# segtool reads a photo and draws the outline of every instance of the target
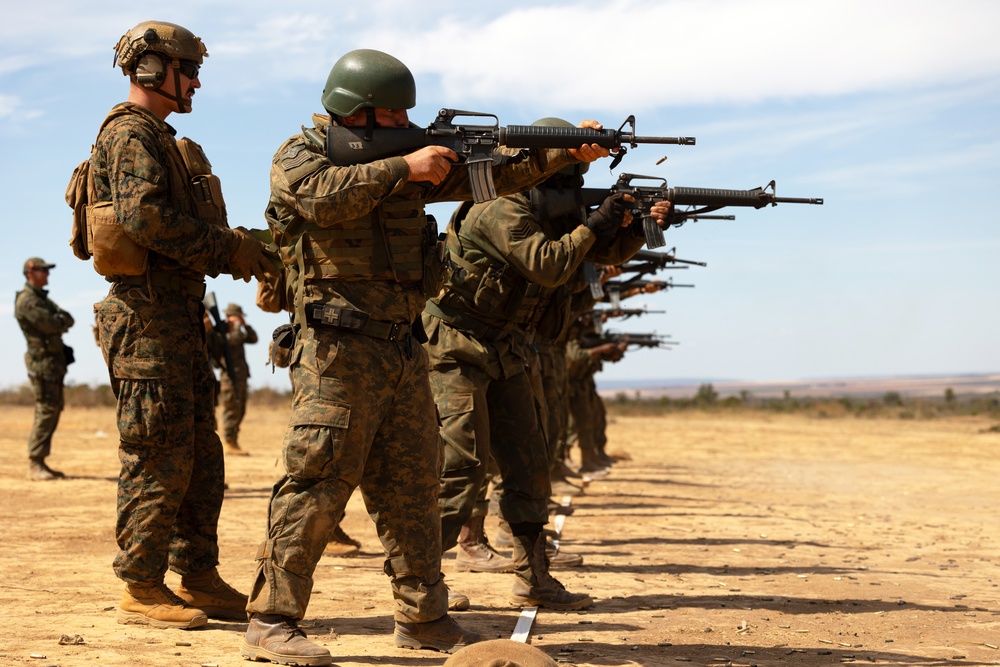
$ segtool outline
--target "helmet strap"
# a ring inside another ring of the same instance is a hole
[[[157,88],[153,91],[164,97],[168,98],[176,104],[178,113],[189,113],[188,103],[181,90],[179,62],[175,60],[170,63],[170,68],[173,72],[174,80],[174,88],[175,92],[172,96],[163,91],[162,86]]]

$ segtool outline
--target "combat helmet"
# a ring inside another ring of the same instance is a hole
[[[412,109],[416,102],[416,88],[413,76],[405,64],[394,57],[381,51],[369,49],[357,49],[344,54],[332,67],[321,97],[323,106],[329,113],[342,118],[351,116],[361,108]]]
[[[534,121],[531,126],[576,128],[576,126],[569,122],[563,119],[554,117],[547,117]],[[564,167],[556,173],[567,176],[581,176],[587,172],[589,168],[589,163],[584,162]]]
[[[151,20],[139,23],[123,35],[114,48],[116,54],[114,64],[136,83],[171,99],[177,104],[180,114],[189,111],[187,99],[181,97],[179,73],[186,67],[185,75],[192,79],[197,77],[198,68],[209,54],[201,39],[185,28],[169,22]],[[168,95],[160,90],[167,74],[167,65],[173,69],[178,96]]]

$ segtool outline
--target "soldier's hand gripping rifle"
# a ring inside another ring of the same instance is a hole
[[[673,208],[668,222],[673,225],[680,225],[690,220],[709,219],[712,212],[728,206],[752,207],[757,209],[780,203],[824,204],[823,198],[802,198],[776,197],[773,179],[767,186],[750,190],[733,190],[709,188],[668,187],[666,179],[657,177],[623,173],[611,188],[585,188],[578,194],[569,189],[560,190],[550,189],[531,201],[544,217],[557,217],[567,214],[581,205],[589,207],[598,205],[611,195],[617,193],[629,193],[634,199],[633,216],[641,218],[647,247],[651,249],[662,247],[665,243],[662,230],[655,219],[649,215],[653,205],[660,201],[671,201]],[[690,207],[684,210],[677,209],[678,205]],[[721,219],[733,219],[729,216],[717,216]],[[651,181],[655,184],[642,184],[641,181]]]
[[[332,126],[327,131],[326,151],[328,157],[335,166],[347,166],[410,153],[426,146],[441,146],[451,149],[467,164],[474,201],[479,204],[497,197],[491,172],[497,158],[494,150],[501,146],[514,149],[577,148],[584,144],[595,144],[613,151],[615,156],[609,168],[614,169],[630,147],[634,148],[641,144],[695,145],[695,137],[636,136],[634,116],[629,116],[618,130],[521,125],[499,126],[498,118],[494,114],[443,108],[428,128],[379,128]],[[493,123],[488,125],[454,124],[454,118],[493,118]]]
[[[623,291],[636,289],[642,291],[649,286],[657,287],[656,291],[680,287],[687,288],[695,288],[693,284],[675,284],[672,279],[666,281],[660,280],[652,280],[630,279],[622,281],[609,280],[603,286],[608,300],[612,308],[617,309],[621,308],[621,295]]]
[[[214,292],[208,292],[204,299],[204,306],[211,316],[213,323],[213,329],[221,336],[225,367],[225,371],[231,381],[235,384],[236,380],[236,375],[232,357],[232,353],[227,336],[229,329],[228,321],[221,316]]]
[[[633,174],[621,174],[616,184],[611,189],[616,192],[625,192],[631,194],[637,202],[637,207],[643,216],[643,227],[648,248],[656,248],[665,245],[662,229],[657,224],[648,214],[649,208],[657,201],[668,200],[675,206],[689,206],[694,208],[678,212],[678,225],[694,217],[702,217],[721,208],[732,206],[750,207],[759,209],[769,205],[775,206],[779,203],[824,204],[823,198],[797,198],[776,196],[774,179],[766,186],[748,190],[734,190],[710,188],[668,187],[666,180],[658,177]],[[655,181],[656,185],[634,184],[638,180]]]

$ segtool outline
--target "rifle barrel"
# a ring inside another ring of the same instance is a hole
[[[773,200],[776,203],[790,203],[809,204],[824,205],[824,198],[802,198],[780,197],[774,197]]]

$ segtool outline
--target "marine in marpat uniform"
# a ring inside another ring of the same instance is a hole
[[[52,438],[64,406],[63,383],[68,364],[73,361],[73,350],[62,342],[62,335],[74,325],[74,319],[70,314],[56,305],[48,296],[48,291],[43,289],[48,283],[49,271],[56,266],[38,258],[30,258],[25,263],[23,269],[26,280],[24,288],[17,294],[15,302],[15,316],[27,342],[25,357],[29,380],[35,395],[35,417],[28,443],[29,480],[46,481],[64,477],[63,473],[50,468],[44,460],[50,455]]]
[[[295,397],[283,448],[285,472],[273,487],[266,540],[260,545],[248,610],[252,615],[241,650],[245,658],[300,665],[330,664],[330,652],[308,640],[297,625],[305,615],[312,590],[312,575],[355,487],[359,486],[386,553],[384,569],[390,579],[395,605],[395,643],[401,647],[454,651],[479,640],[479,634],[462,629],[448,614],[448,591],[441,573],[440,518],[436,501],[440,466],[440,440],[419,321],[426,299],[440,287],[437,229],[423,211],[428,202],[472,199],[472,186],[466,169],[452,168],[457,156],[451,149],[433,145],[375,160],[359,157],[358,162],[337,167],[327,156],[327,138],[359,143],[349,128],[362,128],[375,142],[409,125],[408,112],[416,103],[415,79],[403,63],[386,53],[365,49],[349,52],[334,64],[321,99],[329,115],[313,115],[313,126],[293,136],[276,151],[271,170],[271,196],[266,215],[285,264],[288,289],[294,292],[294,322],[300,333],[289,357]],[[492,166],[496,189],[503,194],[532,186],[548,172],[579,160],[565,150],[544,150],[515,163]]]
[[[225,454],[247,456],[248,452],[240,447],[238,439],[240,426],[245,414],[248,396],[248,380],[250,373],[244,345],[258,343],[258,336],[255,330],[246,323],[244,312],[238,304],[230,303],[225,311],[229,329],[226,335],[233,367],[231,377],[229,372],[222,372],[220,379],[220,400],[222,407],[222,423],[223,439]]]
[[[116,538],[120,549],[114,563],[115,574],[127,584],[117,614],[117,622],[189,629],[204,625],[209,617],[245,621],[245,597],[225,583],[218,574],[217,526],[225,489],[223,449],[213,422],[213,379],[205,349],[204,311],[205,277],[228,273],[248,281],[272,270],[261,243],[244,230],[229,229],[220,185],[200,147],[189,139],[175,139],[175,130],[164,121],[172,113],[190,113],[195,91],[200,88],[199,69],[207,52],[203,42],[183,26],[148,20],[129,30],[116,45],[116,63],[130,80],[128,101],[114,107],[102,124],[90,158],[86,220],[95,269],[111,283],[107,298],[95,305],[102,348],[117,401],[121,470],[118,484]],[[163,584],[168,567],[182,577],[176,593]]]

